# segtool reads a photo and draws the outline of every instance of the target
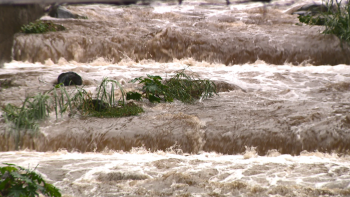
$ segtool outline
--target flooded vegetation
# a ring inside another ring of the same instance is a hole
[[[67,30],[37,34],[16,33],[13,45],[13,60],[0,69],[0,115],[0,153],[1,161],[23,166],[38,166],[37,170],[51,183],[62,191],[62,196],[285,196],[349,196],[350,173],[349,166],[350,134],[350,94],[349,45],[334,35],[323,35],[324,26],[301,24],[297,15],[292,15],[292,10],[311,2],[275,0],[268,4],[231,2],[227,7],[226,2],[184,1],[180,6],[172,2],[153,2],[148,5],[135,5],[121,6],[101,4],[91,5],[67,5],[67,9],[84,18],[58,18],[44,16],[40,19],[64,26]],[[43,120],[37,121],[37,129],[16,129],[7,122],[5,106],[21,107],[26,98],[34,98],[37,94],[54,96],[53,89],[57,90],[58,113],[53,109],[46,114]],[[144,111],[128,116],[117,117],[95,116],[80,111],[86,107],[92,107],[94,112],[99,113],[107,106],[119,108],[132,101],[130,105],[140,107]],[[74,86],[60,86],[60,74],[73,72],[82,77]],[[79,91],[87,101],[71,107],[65,102]],[[181,101],[189,95],[193,97],[189,103]],[[172,84],[180,88],[167,92]],[[188,94],[184,97],[174,97],[175,93]],[[192,86],[187,83],[190,78],[197,84]],[[168,79],[180,77],[177,83]],[[182,76],[183,72],[190,75]]]

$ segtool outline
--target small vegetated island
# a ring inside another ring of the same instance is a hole
[[[78,112],[83,116],[87,116],[103,118],[113,118],[138,115],[144,111],[140,105],[143,102],[159,103],[162,102],[173,102],[175,99],[190,104],[195,102],[200,99],[205,99],[217,95],[216,87],[215,83],[207,79],[196,78],[194,73],[183,70],[179,70],[173,77],[164,80],[159,76],[147,75],[147,77],[141,77],[131,80],[130,83],[138,83],[141,88],[129,92],[125,92],[122,85],[117,81],[106,78],[103,79],[101,83],[97,88],[96,94],[86,91],[83,87],[75,85],[75,89],[68,91],[63,83],[56,84],[53,89],[43,93],[39,93],[35,96],[26,98],[21,106],[17,106],[10,104],[2,107],[5,119],[11,126],[11,130],[18,142],[20,138],[20,130],[27,130],[34,134],[39,128],[38,123],[49,116],[50,112],[54,111],[57,119],[65,113],[71,113]],[[115,95],[119,95],[118,99]]]

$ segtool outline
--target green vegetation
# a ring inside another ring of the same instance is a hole
[[[325,30],[321,33],[326,34],[333,34],[340,38],[341,40],[350,41],[350,4],[343,5],[342,6],[341,1],[335,0],[330,0],[326,2],[326,6],[328,7],[328,11],[323,13],[321,13],[315,16],[300,16],[298,17],[300,22],[305,23],[311,25],[325,25]]]
[[[142,90],[144,94],[141,94],[137,92],[129,92],[127,96],[127,99],[131,99],[140,100],[142,96],[147,99],[151,102],[158,102],[158,103],[162,100],[166,101],[167,102],[172,102],[173,98],[168,93],[168,91],[169,87],[163,84],[162,83],[162,77],[158,76],[147,75],[147,78],[142,77],[136,78],[131,81],[133,83],[138,82],[139,84],[143,84]]]
[[[320,16],[314,17],[316,16],[308,15],[304,15],[306,16],[299,15],[301,16],[298,16],[300,22],[303,23],[311,25],[325,25],[325,18]]]
[[[21,32],[29,34],[34,33],[44,33],[52,31],[54,32],[58,31],[62,31],[66,29],[65,28],[64,26],[55,24],[49,21],[45,21],[37,20],[37,21],[30,23],[27,25],[23,25],[21,28]]]
[[[108,78],[104,78],[98,88],[96,98],[93,98],[91,94],[87,93],[86,91],[82,89],[78,91],[74,97],[73,101],[75,102],[75,106],[82,110],[83,114],[95,117],[105,117],[109,118],[114,117],[120,117],[136,115],[143,112],[142,108],[133,103],[125,104],[125,93],[122,87],[117,81],[113,80],[109,80]],[[115,90],[118,86],[121,94],[121,99],[117,101],[115,99]],[[109,91],[106,87],[110,86]]]
[[[14,127],[16,130],[21,129],[26,129],[37,130],[38,128],[36,122],[37,120],[41,120],[49,116],[50,109],[49,102],[49,98],[50,98],[48,94],[42,94],[40,93],[33,97],[27,97],[24,102],[22,106],[23,107],[17,107],[11,104],[9,104],[3,107],[4,114],[5,118],[5,120],[8,120],[12,122]]]
[[[184,69],[176,73],[176,75],[162,83],[162,77],[158,76],[147,75],[147,78],[140,77],[135,79],[131,81],[133,83],[138,82],[139,84],[143,84],[142,91],[143,93],[141,94],[137,92],[128,92],[126,99],[140,100],[142,96],[147,99],[151,102],[161,102],[159,101],[171,102],[175,99],[179,100],[185,103],[192,103],[196,100],[201,99],[206,99],[215,95],[217,95],[216,88],[215,84],[209,80],[203,80],[195,77],[194,73],[186,74]]]
[[[33,97],[27,97],[23,103],[22,107],[18,107],[11,104],[8,104],[1,109],[6,113],[4,113],[5,121],[13,123],[14,130],[27,129],[35,131],[38,129],[37,122],[49,116],[50,111],[55,111],[56,119],[58,118],[58,114],[63,115],[63,114],[74,109],[79,109],[84,116],[105,117],[119,117],[136,115],[144,111],[142,108],[134,104],[125,104],[125,93],[120,84],[116,81],[105,78],[98,87],[98,92],[96,96],[94,96],[82,88],[76,87],[76,90],[74,94],[69,94],[66,89],[62,84],[58,84],[51,90],[43,94],[40,93]],[[121,93],[121,100],[115,100],[115,91],[118,87]],[[110,86],[109,90],[106,88]]]
[[[61,197],[61,194],[59,190],[51,184],[45,182],[45,180],[38,174],[33,171],[24,168],[13,164],[2,163],[7,166],[0,167],[0,196],[23,197],[32,197],[39,196],[39,193],[46,196]]]
[[[178,72],[175,76],[166,81],[166,85],[169,87],[168,92],[172,97],[185,103],[192,103],[196,100],[201,99],[205,99],[213,97],[213,96],[217,95],[215,83],[207,79],[203,80],[202,79],[196,78],[194,73],[186,74],[184,69],[183,71]]]

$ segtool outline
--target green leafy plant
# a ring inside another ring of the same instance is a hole
[[[0,167],[0,196],[21,197],[32,197],[39,196],[39,192],[40,193],[46,196],[61,197],[61,194],[59,190],[51,184],[47,183],[41,176],[33,171],[16,165],[7,163],[2,163],[7,166]]]
[[[151,102],[158,102],[158,103],[162,100],[167,101],[172,103],[173,99],[168,93],[168,88],[170,88],[162,83],[162,78],[159,76],[147,75],[147,78],[143,77],[136,78],[130,81],[131,82],[133,83],[138,82],[139,84],[143,84],[143,85],[142,89],[143,93],[142,95],[146,98]],[[141,93],[135,92],[129,92],[127,96],[129,96],[127,98],[131,99],[136,98],[137,101],[141,97]]]
[[[127,92],[127,100],[131,99],[136,100],[140,100],[142,96],[147,99],[151,102],[161,102],[159,101],[171,102],[175,99],[179,100],[185,103],[192,103],[196,100],[201,99],[206,99],[215,95],[217,95],[216,90],[216,85],[209,80],[204,80],[197,78],[195,78],[193,73],[189,74],[189,75],[185,73],[185,69],[178,72],[171,78],[162,82],[162,77],[158,76],[147,75],[147,78],[142,77],[136,78],[131,81],[133,83],[137,82],[143,85],[142,90],[143,94],[136,92]]]
[[[341,0],[340,1],[336,0],[330,0],[326,2],[326,6],[328,7],[328,11],[326,12],[319,13],[318,15],[312,16],[308,15],[304,16],[300,16],[298,17],[300,22],[305,23],[311,25],[325,25],[325,30],[321,33],[326,34],[333,34],[340,38],[342,40],[346,41],[350,41],[350,4],[342,5]]]
[[[64,26],[55,24],[49,21],[45,21],[37,20],[37,21],[30,23],[21,27],[21,32],[29,34],[32,33],[44,33],[52,31],[54,32],[58,31],[62,31],[66,29],[65,28]]]
[[[176,73],[173,77],[168,80],[166,80],[166,85],[169,87],[168,92],[171,96],[172,97],[185,103],[192,103],[196,100],[201,99],[206,99],[214,96],[217,95],[215,83],[207,79],[204,80],[199,78],[196,78],[194,73],[185,74],[185,70],[180,70],[180,71]]]

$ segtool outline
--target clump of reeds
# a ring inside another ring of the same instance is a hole
[[[12,128],[10,133],[14,136],[15,142],[15,146],[18,150],[20,140],[22,135],[21,130],[29,130],[31,135],[35,135],[39,128],[37,122],[49,116],[50,110],[49,102],[49,98],[50,98],[48,94],[42,94],[40,93],[33,97],[27,97],[23,103],[22,107],[18,107],[12,104],[8,104],[3,107],[4,115],[6,122],[10,123]]]
[[[27,97],[23,103],[22,107],[18,107],[11,104],[8,104],[5,106],[3,108],[5,119],[5,120],[10,121],[12,122],[15,129],[30,129],[36,131],[38,128],[36,124],[36,121],[41,120],[49,116],[50,110],[49,102],[50,96],[47,94],[42,94],[40,93],[33,97]]]

